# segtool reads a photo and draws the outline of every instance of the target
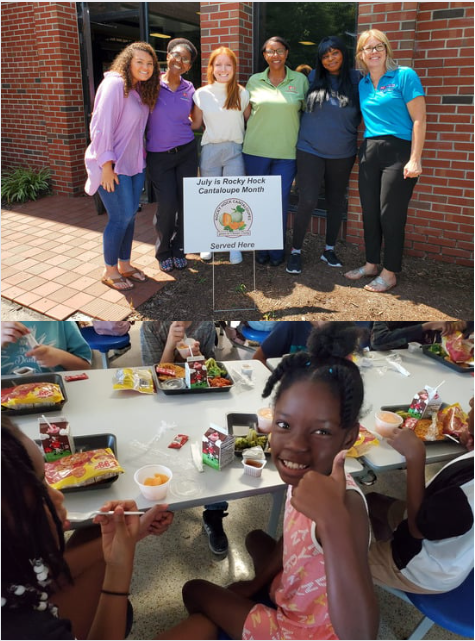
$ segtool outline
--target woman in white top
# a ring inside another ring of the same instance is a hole
[[[237,59],[233,51],[226,47],[220,47],[213,51],[210,57],[207,70],[208,85],[197,90],[193,97],[195,104],[192,114],[193,129],[197,129],[204,124],[205,128],[202,138],[200,165],[200,173],[201,177],[232,176],[246,175],[242,155],[242,145],[244,136],[245,124],[250,114],[249,93],[236,81]],[[238,251],[230,251],[230,262],[236,264],[242,262],[242,254]],[[211,253],[201,253],[201,259],[211,260]]]

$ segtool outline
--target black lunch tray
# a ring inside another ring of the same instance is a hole
[[[78,452],[109,448],[113,451],[114,455],[117,456],[117,444],[116,435],[109,433],[103,433],[101,434],[96,434],[73,437],[75,445],[75,451]],[[108,488],[119,478],[119,474],[114,476],[84,487],[76,487],[62,488],[61,493],[67,493]],[[41,447],[41,440],[38,439],[34,441]]]
[[[381,411],[388,411],[396,413],[398,411],[408,412],[409,408],[410,408],[410,404],[390,405],[381,406]],[[433,441],[429,441],[427,440],[421,439],[425,444],[446,443],[450,439],[444,438],[446,439],[441,439]],[[442,403],[439,409],[439,411],[447,407],[447,403]]]
[[[260,433],[258,429],[258,416],[254,413],[232,413],[234,412],[226,414],[228,432],[230,435],[234,435],[234,425],[246,426],[250,429],[253,424],[259,435],[267,437],[266,445],[263,452],[267,455],[270,455],[269,444],[269,433]],[[241,456],[242,454],[242,450],[235,449],[235,454]]]
[[[47,412],[57,411],[61,410],[64,405],[68,400],[62,376],[56,373],[39,373],[22,376],[14,376],[2,377],[1,382],[2,391],[5,388],[15,387],[19,385],[39,382],[54,383],[59,385],[64,398],[62,402],[55,404],[39,404],[26,407],[21,409],[5,408],[2,406],[1,412],[6,415],[15,416],[31,414],[41,414]]]
[[[467,367],[463,367],[453,362],[447,360],[443,357],[430,351],[430,345],[423,345],[422,350],[425,355],[456,371],[460,373],[473,373],[474,369],[474,365]]]
[[[218,366],[225,370],[227,374],[222,374],[222,377],[231,381],[231,385],[225,387],[187,388],[185,387],[177,389],[169,389],[162,387],[162,381],[159,380],[155,367],[159,365],[157,364],[153,366],[153,372],[156,378],[158,388],[166,395],[193,394],[198,394],[214,392],[215,393],[222,393],[229,392],[234,385],[234,381],[226,368],[222,362],[217,361]],[[185,368],[185,363],[176,363],[176,365]]]

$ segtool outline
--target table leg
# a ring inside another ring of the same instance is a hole
[[[267,533],[275,539],[280,516],[284,502],[287,487],[283,486],[282,488],[272,494],[272,506],[269,520],[267,529]]]

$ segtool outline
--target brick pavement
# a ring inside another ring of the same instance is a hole
[[[105,320],[121,320],[127,317],[133,309],[149,299],[168,282],[175,280],[173,276],[160,271],[154,255],[155,232],[152,221],[155,204],[143,205],[142,211],[137,214],[132,255],[132,263],[145,271],[150,278],[145,284],[136,283],[134,289],[123,293],[109,288],[100,282],[103,271],[102,233],[107,221],[107,215],[97,215],[92,197],[69,198],[64,196],[50,196],[35,202],[29,202],[1,212],[2,243],[1,264],[2,297],[57,320],[65,320],[75,313],[80,312],[90,317]]]

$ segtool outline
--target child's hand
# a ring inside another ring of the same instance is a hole
[[[125,516],[123,511],[137,511],[137,506],[135,501],[129,500],[124,501],[112,501],[103,505],[101,511],[114,511],[113,515],[105,516],[97,515],[93,521],[101,526],[103,552],[105,562],[113,566],[128,568],[132,566],[133,562],[135,547],[139,531],[139,515],[133,515]]]
[[[397,451],[404,456],[406,460],[418,458],[422,456],[425,457],[425,447],[423,441],[416,436],[415,432],[406,428],[394,428],[392,435],[387,438],[388,443]]]
[[[14,343],[25,335],[30,333],[30,330],[20,322],[15,322],[1,321],[1,347],[5,347],[8,343]]]
[[[169,330],[167,342],[173,345],[175,348],[178,343],[183,340],[185,336],[185,329],[183,321],[174,321],[171,325]]]
[[[139,541],[149,535],[154,535],[159,536],[165,532],[173,522],[174,515],[175,514],[167,510],[168,505],[155,505],[140,517],[140,522],[138,538]]]
[[[195,341],[194,345],[192,346],[192,350],[193,356],[199,356],[201,355],[200,348],[200,343],[199,341]]]
[[[318,525],[332,519],[338,506],[344,505],[344,501],[346,489],[346,480],[344,466],[347,450],[342,450],[334,458],[332,471],[329,476],[323,475],[315,471],[310,471],[305,474],[296,487],[293,488],[291,503],[295,509],[304,514]]]
[[[41,367],[48,368],[52,368],[62,364],[64,354],[63,350],[47,345],[40,345],[26,353],[26,356],[34,358]]]

